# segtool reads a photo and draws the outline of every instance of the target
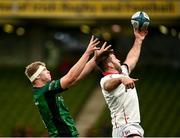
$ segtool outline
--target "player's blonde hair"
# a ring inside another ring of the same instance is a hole
[[[46,66],[45,63],[44,63],[40,61],[36,61],[26,66],[25,73],[25,75],[29,78],[37,71],[40,65],[42,66]]]

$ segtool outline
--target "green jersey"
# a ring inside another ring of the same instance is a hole
[[[71,116],[67,107],[65,106],[64,101],[62,96],[58,95],[58,93],[65,91],[61,86],[60,84],[60,80],[55,80],[48,83],[44,86],[40,88],[34,88],[33,91],[34,91],[33,94],[35,104],[38,108],[41,115],[43,121],[48,130],[49,136],[55,137],[66,136],[70,137],[74,137],[78,136],[78,132],[75,126],[75,123]]]

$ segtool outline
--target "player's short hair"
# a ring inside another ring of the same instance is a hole
[[[108,58],[110,54],[114,54],[114,51],[112,50],[107,50],[109,51],[104,51],[106,52],[102,53],[102,55],[95,60],[96,64],[98,68],[101,72],[104,72],[106,69],[105,65]]]
[[[38,70],[39,66],[44,66],[45,67],[46,66],[45,63],[44,63],[40,61],[36,61],[26,66],[25,73],[25,75],[29,78]]]

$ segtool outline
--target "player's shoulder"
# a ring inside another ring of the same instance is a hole
[[[109,80],[114,78],[118,78],[122,76],[122,74],[110,74],[108,75],[107,75],[101,78],[100,82],[101,84],[104,83]]]

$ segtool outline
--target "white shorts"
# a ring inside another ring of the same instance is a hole
[[[123,125],[117,128],[113,128],[112,137],[125,137],[129,136],[133,134],[136,134],[142,137],[143,137],[144,133],[144,131],[140,125],[138,124],[140,123],[132,123],[124,125]]]

